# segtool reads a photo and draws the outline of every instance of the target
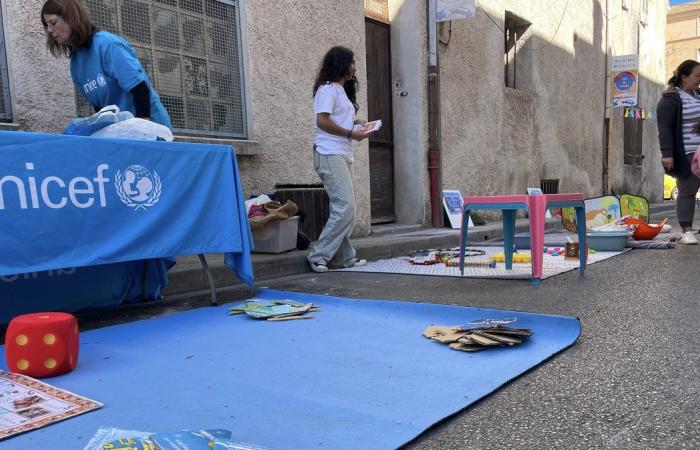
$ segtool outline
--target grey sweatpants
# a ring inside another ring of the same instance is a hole
[[[696,195],[700,187],[700,179],[691,173],[690,175],[684,178],[678,178],[676,181],[678,189],[678,195],[676,201],[676,210],[678,221],[681,227],[692,227],[696,203]],[[694,156],[694,152],[686,155],[690,164]]]
[[[322,180],[329,199],[329,206],[330,212],[328,220],[318,240],[314,245],[307,257],[309,262],[327,264],[346,267],[352,265],[356,252],[350,243],[349,238],[354,225],[356,211],[355,196],[352,180],[352,164],[340,155],[322,155],[314,150],[314,167]]]

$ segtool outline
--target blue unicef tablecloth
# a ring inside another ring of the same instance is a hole
[[[30,301],[33,309],[74,310],[86,307],[118,304],[125,300],[156,297],[167,281],[166,269],[172,265],[174,256],[224,252],[226,265],[245,283],[252,286],[251,239],[235,156],[230,146],[198,144],[139,141],[19,132],[0,132],[0,319],[29,310],[19,303]]]

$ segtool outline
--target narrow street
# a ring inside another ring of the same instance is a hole
[[[577,343],[459,414],[434,427],[406,447],[412,449],[489,449],[504,448],[537,449],[553,448],[586,449],[594,448],[625,449],[700,448],[700,417],[695,413],[700,407],[700,335],[697,330],[700,283],[696,269],[700,251],[699,246],[680,246],[673,250],[636,250],[589,266],[584,279],[575,270],[547,279],[538,287],[523,281],[348,273],[307,274],[264,283],[267,288],[348,297],[451,304],[536,312],[578,317],[582,324],[582,333]]]

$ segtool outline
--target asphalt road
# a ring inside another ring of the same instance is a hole
[[[583,279],[576,270],[546,280],[538,287],[516,280],[494,280],[351,273],[307,274],[264,283],[269,288],[356,298],[390,299],[529,311],[578,317],[582,324],[582,335],[574,346],[508,384],[493,394],[426,432],[405,448],[414,449],[591,449],[700,449],[700,334],[698,330],[700,287],[698,272],[700,246],[680,246],[673,250],[636,250],[589,266]]]
[[[357,298],[391,299],[528,311],[579,317],[583,333],[575,345],[511,382],[489,396],[427,431],[405,447],[411,449],[657,449],[700,448],[700,333],[698,329],[700,289],[699,270],[700,246],[680,246],[673,250],[636,250],[589,266],[585,278],[573,271],[544,280],[539,287],[520,280],[494,280],[356,273],[309,273],[261,282],[257,287]],[[208,297],[170,299],[164,303],[123,308],[118,314],[80,314],[81,330],[207,305]],[[220,298],[230,300],[249,298],[250,291],[233,288],[221,294]]]

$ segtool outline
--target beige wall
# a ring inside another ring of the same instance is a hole
[[[313,105],[312,90],[316,71],[325,52],[334,45],[344,45],[354,50],[360,89],[358,100],[360,106],[359,117],[367,119],[364,19],[364,0],[324,0],[313,2],[301,2],[294,0],[277,0],[273,2],[251,1],[246,2],[249,97],[253,130],[250,138],[258,143],[253,146],[259,155],[239,157],[241,175],[246,194],[271,192],[276,184],[299,184],[320,183],[312,163],[313,127]],[[357,204],[357,219],[356,234],[368,234],[370,226],[368,152],[367,141],[354,144],[356,150],[354,167]]]
[[[689,15],[685,14],[679,17],[670,16],[668,17],[666,37],[668,41],[672,41],[684,39],[694,38],[698,36],[698,17],[700,17],[700,11],[695,14]]]
[[[639,25],[636,19],[639,5],[633,2],[631,11],[617,19],[615,27],[610,26],[610,43],[614,55],[639,53],[639,75],[638,106],[648,111],[655,111],[661,92],[666,87],[665,60],[665,40],[666,6],[664,1],[649,2],[648,22],[646,26]],[[641,170],[636,170],[632,167],[624,164],[623,119],[613,111],[609,111],[610,123],[610,148],[609,165],[610,191],[617,193],[639,193],[654,201],[661,201],[663,197],[663,172],[660,162],[660,153],[658,149],[658,130],[654,119],[643,120],[643,158]]]
[[[504,194],[523,193],[528,186],[539,186],[539,179],[559,178],[562,192],[582,192],[590,196],[602,194],[604,114],[615,114],[607,109],[606,85],[609,81],[606,67],[604,1],[569,2],[566,12],[561,5],[539,0],[508,0],[479,3],[494,20],[496,25],[480,9],[473,20],[453,21],[450,44],[440,46],[443,164],[443,184],[471,194]],[[652,110],[662,87],[664,45],[658,34],[663,35],[665,1],[650,1],[650,18],[648,27],[640,27],[641,63],[641,107]],[[626,179],[622,159],[622,141],[617,139],[618,131],[612,132],[610,187],[634,191],[656,199],[661,183],[655,139],[655,123],[650,120],[645,122],[644,143],[645,166],[650,175],[633,187]],[[521,42],[517,57],[518,70],[516,91],[504,88],[502,30],[507,10],[532,23]],[[636,52],[637,11],[626,12],[615,10],[608,13],[617,19],[609,23],[610,54],[617,55]]]
[[[700,19],[700,8],[699,10],[681,14],[669,14],[666,19],[667,23],[666,39],[667,43],[666,48],[666,64],[665,77],[667,81],[672,75],[674,69],[685,60],[690,59],[698,59],[700,52],[700,36],[698,32],[698,22]]]
[[[637,11],[622,11],[619,0],[610,0],[606,22],[605,0],[586,2],[552,2],[548,0],[496,0],[479,3],[476,18],[451,22],[450,42],[439,44],[443,187],[460,189],[464,194],[500,194],[523,193],[526,187],[539,186],[539,179],[559,178],[561,192],[579,191],[591,196],[602,194],[604,153],[604,117],[610,117],[609,183],[612,190],[641,193],[653,200],[660,199],[661,178],[655,122],[647,119],[644,124],[644,161],[642,178],[635,181],[623,165],[621,120],[606,107],[607,66],[605,56],[605,31],[607,22],[609,55],[636,53],[639,28],[640,78],[640,106],[652,111],[664,82],[665,26],[666,0],[650,0],[648,25],[638,26]],[[271,2],[242,0],[246,94],[250,127],[249,141],[233,143],[244,152],[238,158],[245,195],[273,191],[275,184],[305,184],[321,182],[312,167],[312,82],[322,55],[333,45],[345,45],[355,50],[360,84],[360,118],[367,115],[363,0],[320,0],[312,3],[286,0]],[[427,162],[428,128],[426,1],[420,0],[390,0],[392,78],[401,82],[393,97],[396,211],[398,223],[430,223],[430,194]],[[74,101],[66,60],[55,60],[45,50],[43,32],[36,17],[42,0],[8,0],[3,3],[15,121],[28,130],[59,131],[74,113]],[[517,90],[504,87],[503,27],[506,10],[533,24],[519,44]],[[358,210],[357,236],[370,232],[369,171],[366,141],[356,145],[355,180]]]
[[[20,124],[22,128],[29,130],[60,132],[68,121],[74,116],[75,102],[68,67],[68,60],[64,58],[58,59],[52,57],[46,49],[44,33],[39,17],[43,0],[4,0],[3,5],[3,23],[5,30],[7,55],[14,122]]]
[[[287,0],[269,2],[241,0],[246,65],[245,69],[250,126],[249,142],[233,142],[247,154],[238,157],[242,181],[246,195],[272,192],[276,184],[302,184],[321,183],[312,164],[313,124],[312,89],[316,71],[323,55],[333,45],[343,45],[355,50],[358,65],[360,117],[366,117],[366,78],[365,71],[364,0],[320,0],[312,3]],[[55,59],[46,51],[43,30],[37,17],[44,0],[7,0],[3,4],[14,119],[24,130],[59,132],[75,114],[75,102],[66,59]],[[358,212],[356,234],[369,234],[369,180],[367,142],[356,144],[355,180]]]

